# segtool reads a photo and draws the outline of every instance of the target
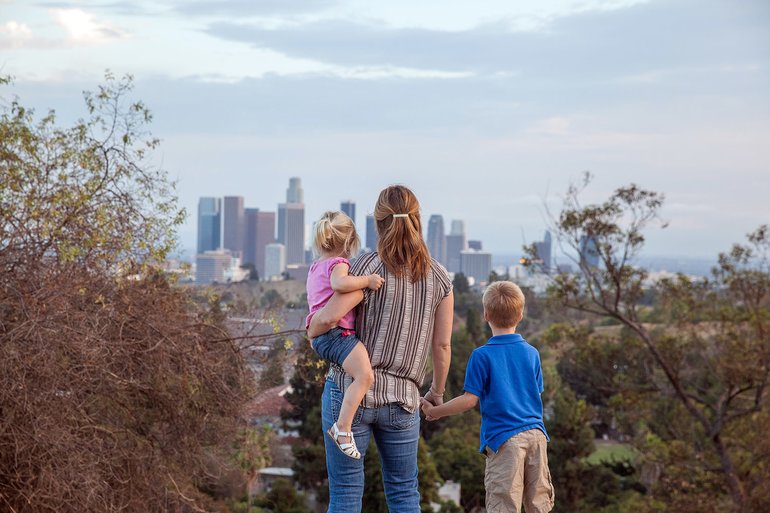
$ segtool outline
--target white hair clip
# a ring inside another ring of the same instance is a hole
[[[409,214],[392,214],[392,217],[395,218],[408,218],[409,216]]]

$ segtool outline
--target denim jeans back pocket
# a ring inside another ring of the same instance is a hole
[[[344,396],[343,392],[335,384],[331,384],[329,392],[331,412],[335,423],[339,417],[339,414],[341,409]],[[358,424],[362,418],[363,412],[361,407],[359,405],[353,418],[353,424]]]
[[[418,412],[409,412],[399,405],[391,403],[390,405],[390,421],[391,427],[398,429],[407,429],[412,427],[416,423]]]

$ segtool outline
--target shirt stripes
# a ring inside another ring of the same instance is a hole
[[[363,301],[358,305],[356,312],[356,326],[357,334],[368,351],[374,373],[374,384],[362,401],[362,407],[377,408],[389,403],[398,403],[412,413],[419,407],[419,389],[425,377],[427,360],[432,341],[436,309],[439,304],[452,291],[452,284],[444,267],[432,259],[426,278],[413,283],[405,276],[397,277],[389,273],[377,252],[363,254],[353,264],[350,270],[351,275],[379,274],[386,281],[377,292],[365,288]],[[332,364],[328,376],[344,391],[353,379],[339,366]]]

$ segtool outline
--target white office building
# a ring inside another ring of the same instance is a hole
[[[283,273],[286,269],[286,247],[280,243],[271,243],[266,246],[265,251],[265,280],[276,280],[281,279]]]

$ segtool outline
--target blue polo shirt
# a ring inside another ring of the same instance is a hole
[[[548,437],[543,421],[543,408],[540,395],[543,390],[542,370],[538,351],[517,333],[491,337],[485,345],[473,350],[466,369],[464,390],[479,397],[482,418],[480,436],[480,452],[484,452],[486,446],[496,452],[505,441],[518,433],[535,428],[540,429]]]

